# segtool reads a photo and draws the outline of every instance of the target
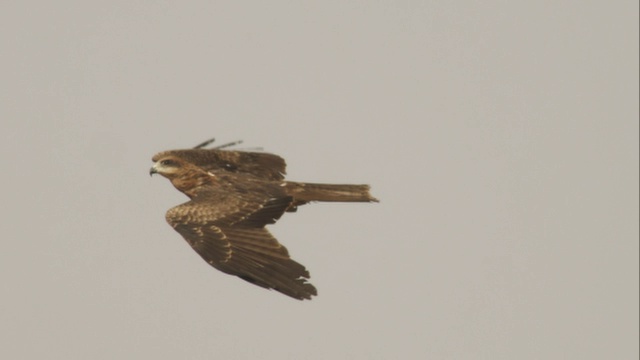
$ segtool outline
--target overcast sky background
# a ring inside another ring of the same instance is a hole
[[[0,6],[1,75],[0,84],[0,151],[4,200],[0,208],[4,234],[0,254],[0,359],[638,359],[638,2],[629,1],[532,2],[326,1],[277,1],[109,1],[1,1]],[[190,147],[212,136],[224,142],[242,139],[246,147],[260,147],[287,159],[289,180],[370,184],[379,204],[311,204],[283,217],[270,231],[309,269],[320,296],[302,303],[211,269],[164,220],[165,210],[186,200],[165,178],[148,176],[151,155],[161,150]]]

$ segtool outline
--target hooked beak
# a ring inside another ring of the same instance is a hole
[[[149,173],[151,177],[152,175],[157,173],[157,168],[156,170],[155,164],[152,168],[151,166]]]

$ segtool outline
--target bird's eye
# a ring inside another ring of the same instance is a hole
[[[169,159],[165,159],[165,160],[160,161],[161,165],[166,166],[171,166],[175,165],[175,162],[174,161]]]

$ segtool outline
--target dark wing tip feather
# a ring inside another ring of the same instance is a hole
[[[227,273],[238,276],[243,279],[256,285],[269,289],[273,289],[286,295],[300,300],[308,299],[317,294],[316,288],[307,281],[310,276],[308,270],[301,264],[290,258],[287,249],[283,246],[264,228],[229,228],[223,230],[231,240],[231,246],[232,254],[229,260],[217,268]]]
[[[228,274],[237,276],[256,285],[269,289],[273,289],[283,294],[299,300],[309,299],[317,294],[316,288],[307,281],[310,276],[306,268],[302,265],[290,258],[288,250],[275,239],[264,227],[228,226],[221,227],[213,224],[192,224],[180,222],[184,219],[173,213],[179,213],[181,209],[171,211],[172,216],[167,216],[171,224],[206,262],[217,269]]]
[[[274,286],[270,283],[267,283],[245,275],[239,275],[240,278],[255,285],[268,289],[272,289],[297,300],[311,300],[313,296],[317,296],[317,289],[310,283],[305,280],[307,279],[296,279],[283,286],[278,285]]]

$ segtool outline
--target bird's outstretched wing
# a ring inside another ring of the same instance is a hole
[[[236,151],[217,149],[204,149],[198,148],[194,149],[171,150],[158,153],[152,159],[154,162],[162,158],[169,156],[174,156],[199,167],[206,171],[212,171],[223,170],[231,173],[248,174],[266,180],[283,180],[286,173],[286,164],[284,159],[279,156],[274,154],[258,152]]]
[[[235,196],[219,198],[212,202],[211,197],[216,197],[215,193],[202,195],[188,202],[170,209],[166,215],[167,222],[180,233],[199,255],[212,266],[228,274],[235,275],[256,285],[269,289],[274,289],[284,294],[297,299],[308,299],[317,294],[316,288],[307,281],[309,273],[304,266],[291,259],[286,248],[282,245],[263,227],[267,224],[274,223],[283,213],[292,202],[292,197],[286,197],[259,199],[243,199]]]

